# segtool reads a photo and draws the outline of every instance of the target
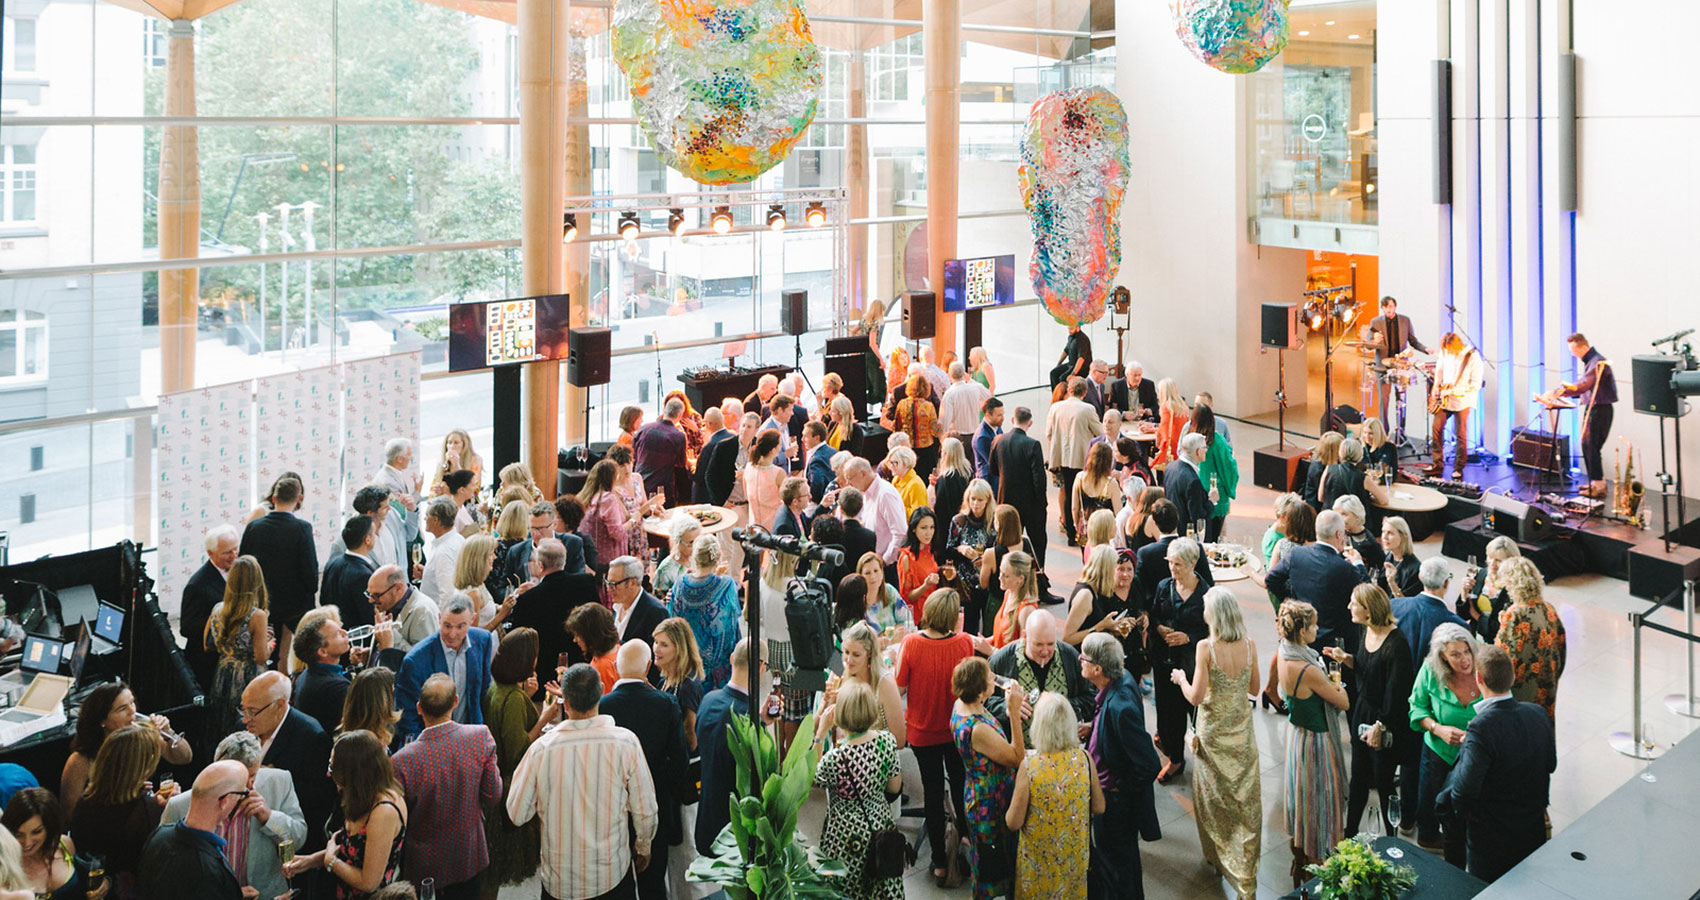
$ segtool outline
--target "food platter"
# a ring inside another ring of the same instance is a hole
[[[1221,542],[1201,544],[1202,549],[1211,567],[1212,576],[1217,584],[1241,580],[1249,577],[1243,568],[1248,562],[1257,565],[1257,560],[1243,545]]]
[[[738,510],[733,508],[719,507],[709,504],[691,504],[677,507],[667,511],[662,516],[646,518],[643,524],[644,531],[652,536],[669,537],[673,518],[680,516],[691,516],[701,525],[704,534],[716,534],[734,527],[739,523],[740,517]]]

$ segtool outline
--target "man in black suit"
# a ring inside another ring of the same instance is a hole
[[[1469,724],[1454,767],[1435,801],[1442,820],[1465,820],[1469,873],[1491,883],[1526,858],[1546,841],[1545,813],[1549,797],[1550,777],[1557,767],[1553,723],[1539,704],[1517,701],[1510,693],[1515,673],[1505,649],[1489,643],[1477,651],[1476,680],[1483,695]]]
[[[729,438],[716,443],[711,454],[706,454],[708,471],[705,476],[705,486],[708,496],[707,502],[717,506],[726,506],[736,492],[741,497],[741,488],[736,484],[738,459],[741,453],[755,437],[758,422],[751,416],[741,416],[737,432],[728,430]],[[699,469],[702,465],[703,457],[699,455]]]
[[[504,579],[511,578],[518,581],[528,580],[530,576],[530,559],[537,545],[542,541],[553,538],[561,542],[567,556],[562,570],[570,574],[576,574],[585,571],[585,541],[580,535],[559,530],[560,524],[556,506],[548,501],[539,501],[531,507],[528,539],[510,547],[503,561]]]
[[[326,733],[334,733],[341,723],[344,702],[352,681],[341,663],[342,657],[351,650],[347,632],[323,606],[303,617],[295,634],[292,649],[295,656],[308,664],[296,681],[292,702],[294,707],[314,719]]]
[[[1102,419],[1108,403],[1108,386],[1107,382],[1109,369],[1107,362],[1095,359],[1091,362],[1087,377],[1087,392],[1084,398],[1094,409],[1098,417]],[[1113,444],[1115,436],[1109,437]]]
[[[1174,503],[1165,498],[1155,501],[1145,526],[1147,535],[1155,539],[1136,553],[1135,588],[1144,599],[1145,609],[1153,608],[1158,583],[1170,576],[1167,559],[1169,544],[1178,537],[1179,513]],[[1201,553],[1195,569],[1202,583],[1208,587],[1214,584],[1207,557]]]
[[[630,730],[638,738],[653,782],[657,802],[658,826],[649,864],[637,877],[638,900],[667,900],[666,880],[668,848],[683,841],[683,830],[680,799],[688,766],[682,715],[676,698],[654,688],[645,678],[652,667],[652,652],[648,643],[627,639],[618,652],[615,664],[621,677],[602,699],[598,711],[612,717],[616,725]]]
[[[846,562],[850,572],[854,572],[859,561],[865,553],[875,552],[878,542],[872,530],[861,524],[858,518],[864,507],[865,499],[860,491],[852,487],[847,487],[840,490],[838,497],[838,510],[843,529],[842,543],[846,556]]]
[[[1190,433],[1180,439],[1177,458],[1164,469],[1164,496],[1176,504],[1183,528],[1192,526],[1197,530],[1196,538],[1205,542],[1208,522],[1212,518],[1216,495],[1199,477],[1199,467],[1208,451],[1208,439],[1202,434]]]
[[[1343,517],[1333,510],[1325,510],[1316,517],[1316,542],[1290,551],[1267,573],[1266,582],[1267,589],[1280,599],[1298,599],[1310,603],[1317,610],[1318,632],[1313,648],[1320,649],[1333,643],[1336,636],[1344,640],[1347,647],[1355,646],[1354,629],[1347,609],[1354,587],[1370,580],[1370,574],[1346,538]]]
[[[998,502],[1014,507],[1020,515],[1022,525],[1032,545],[1036,563],[1044,568],[1047,545],[1045,513],[1047,506],[1047,476],[1042,445],[1027,434],[1033,423],[1032,412],[1028,407],[1016,407],[1013,416],[1013,427],[993,442],[989,472],[998,479]]]
[[[209,692],[218,661],[218,654],[205,647],[205,632],[213,607],[223,599],[228,572],[238,555],[241,535],[232,525],[222,524],[208,532],[205,539],[206,561],[185,584],[180,611],[180,631],[186,642],[184,654],[201,689]]]
[[[261,765],[288,771],[294,784],[307,826],[307,835],[299,850],[306,852],[315,851],[324,845],[326,837],[324,827],[335,803],[336,790],[327,773],[332,740],[319,723],[290,704],[290,685],[287,677],[275,670],[262,673],[250,682],[241,695],[240,714],[246,729],[261,740]]]
[[[371,556],[377,533],[375,520],[370,516],[362,514],[351,517],[343,526],[341,537],[345,552],[332,557],[324,569],[320,592],[320,603],[337,606],[344,623],[350,626],[370,625],[374,623],[374,614],[367,592],[369,579],[378,566]],[[289,624],[294,625],[298,619],[290,619]]]
[[[1126,414],[1133,412],[1136,402],[1139,409],[1138,418],[1155,422],[1159,417],[1159,406],[1155,384],[1152,380],[1144,378],[1144,371],[1141,362],[1134,361],[1127,364],[1125,377],[1111,382],[1109,389],[1110,401],[1108,405]]]
[[[1378,366],[1386,366],[1389,359],[1404,354],[1409,348],[1428,354],[1430,349],[1415,336],[1410,318],[1398,312],[1398,301],[1393,296],[1384,296],[1380,302],[1381,315],[1371,320],[1361,337],[1375,346],[1375,361]],[[1378,392],[1380,417],[1385,425],[1389,424],[1387,417],[1387,406],[1392,389],[1384,384]]]
[[[539,633],[539,651],[536,665],[539,685],[554,681],[559,655],[566,652],[570,664],[589,661],[565,632],[564,624],[572,610],[581,604],[600,602],[596,576],[589,574],[570,574],[563,571],[566,551],[560,542],[550,538],[541,543],[531,557],[531,571],[534,579],[515,588],[516,603],[507,621],[514,627],[531,627]]]
[[[287,477],[278,481],[274,488],[272,512],[248,523],[239,546],[239,554],[254,556],[261,568],[268,595],[271,620],[275,625],[279,648],[290,647],[293,624],[313,606],[319,573],[312,523],[293,515],[300,503],[302,487],[299,481]]]
[[[735,437],[735,433],[725,427],[722,411],[718,408],[710,408],[702,413],[703,431],[705,435],[704,443],[697,456],[697,466],[692,479],[692,493],[691,498],[693,503],[711,503],[708,482],[712,458],[718,445]]]
[[[611,561],[607,575],[607,591],[621,641],[640,640],[647,645],[653,645],[653,631],[668,615],[667,607],[643,587],[644,566],[640,560],[631,556],[623,556]]]
[[[825,425],[820,422],[808,422],[799,441],[802,447],[802,458],[801,471],[808,484],[812,502],[819,504],[836,477],[831,465],[831,460],[836,451],[825,442],[827,434]]]

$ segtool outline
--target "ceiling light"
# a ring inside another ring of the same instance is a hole
[[[570,243],[576,238],[578,230],[575,214],[569,212],[564,214],[563,222],[562,243]]]
[[[1307,30],[1302,30],[1297,32],[1297,36],[1304,37],[1310,36],[1311,32]]]
[[[1376,185],[1374,183],[1370,183],[1365,186],[1365,193],[1375,193],[1377,189]]]
[[[1324,26],[1333,26],[1337,23],[1333,20],[1329,20],[1324,22]]]
[[[805,215],[805,221],[808,227],[815,228],[822,227],[826,222],[827,217],[823,201],[816,200],[808,204]]]
[[[1356,40],[1360,39],[1360,34],[1349,34],[1348,37],[1349,40]]]
[[[723,205],[715,208],[710,220],[712,229],[719,234],[726,234],[730,232],[733,226],[733,217],[729,206]]]
[[[668,231],[677,237],[684,230],[684,214],[682,208],[673,208],[669,210],[668,219]]]
[[[618,232],[621,237],[628,241],[633,241],[638,237],[641,229],[636,211],[628,211],[621,214],[619,219]]]
[[[782,204],[776,203],[770,205],[766,217],[766,221],[769,228],[774,231],[782,231],[786,226],[786,215]]]

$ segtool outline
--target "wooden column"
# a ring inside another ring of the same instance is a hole
[[[198,255],[201,212],[197,126],[169,125],[162,128],[158,190],[158,237],[160,259],[195,259]],[[159,316],[162,372],[161,391],[167,394],[195,387],[195,347],[198,295],[198,268],[167,269],[159,272]],[[170,22],[164,113],[168,116],[195,116],[194,29],[190,20],[178,19]]]
[[[522,283],[526,295],[556,294],[565,289],[561,239],[561,212],[565,195],[563,121],[566,109],[567,37],[567,8],[551,0],[519,0],[517,7],[522,217],[521,227]],[[549,498],[555,496],[561,362],[545,361],[526,365],[523,379],[525,399],[524,457],[539,486]]]
[[[597,9],[574,9],[568,26],[566,104],[568,118],[575,123],[581,122],[589,116],[586,59],[589,37],[606,28],[605,11]],[[570,124],[559,130],[563,136],[565,196],[589,196],[592,192],[592,154],[590,128],[586,124]],[[573,327],[587,326],[590,301],[590,244],[580,241],[564,246],[564,285],[570,296],[570,321]],[[587,441],[584,405],[591,389],[566,385],[563,378],[566,444],[573,445]],[[590,216],[579,216],[580,234],[589,234],[592,224]],[[557,213],[557,242],[560,217]]]
[[[956,255],[958,201],[960,117],[959,98],[961,30],[959,0],[929,0],[923,6],[926,85],[926,102],[928,281],[935,294],[937,328],[933,344],[936,359],[943,359],[945,351],[956,349],[956,321],[943,313],[943,263]]]
[[[848,188],[849,209],[847,218],[861,218],[869,216],[867,125],[850,124],[847,131],[845,181]],[[849,267],[849,281],[848,290],[850,313],[847,318],[854,321],[872,298],[867,297],[869,233],[873,226],[857,225],[848,227]],[[859,27],[857,48],[850,54],[848,113],[849,117],[858,119],[866,116],[866,78],[865,53],[859,46]]]

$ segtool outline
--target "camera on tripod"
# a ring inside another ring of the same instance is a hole
[[[797,557],[796,571],[787,584],[785,595],[785,617],[792,647],[794,670],[788,679],[791,689],[809,692],[825,689],[827,669],[834,649],[832,626],[833,585],[823,579],[811,576],[817,565],[841,566],[845,555],[839,549],[789,536],[777,536],[756,525],[735,531],[732,536],[746,548],[767,549]]]

